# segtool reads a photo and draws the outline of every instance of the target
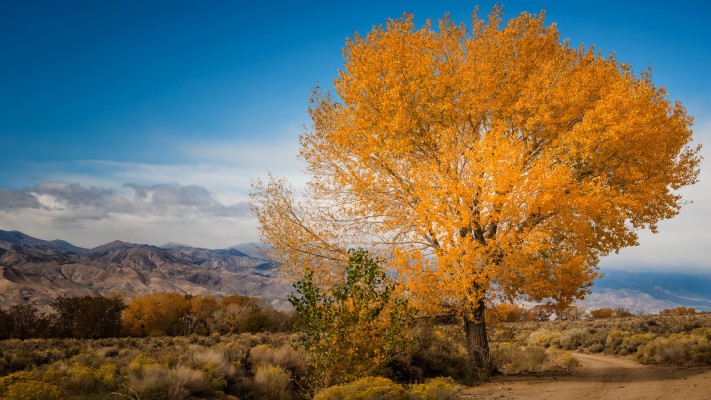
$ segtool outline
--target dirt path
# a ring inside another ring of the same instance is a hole
[[[631,400],[666,399],[711,400],[711,368],[684,368],[648,366],[638,364],[628,359],[599,355],[575,353],[575,357],[581,362],[582,366],[569,376],[560,376],[496,377],[484,385],[467,389],[461,395],[460,399],[541,400],[558,400],[579,399],[583,400],[604,399],[627,399]]]

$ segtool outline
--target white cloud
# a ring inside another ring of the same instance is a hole
[[[130,189],[131,193],[117,189],[54,182],[16,191],[2,191],[6,194],[25,201],[9,203],[0,211],[0,228],[17,230],[46,239],[62,238],[80,246],[91,247],[116,239],[154,244],[160,244],[171,241],[206,247],[225,247],[245,241],[255,240],[256,232],[254,220],[245,201],[228,204],[220,202],[204,187],[193,185],[166,184],[146,185],[127,183],[122,187]]]
[[[132,242],[162,244],[170,241],[211,248],[220,248],[240,243],[258,240],[256,219],[249,213],[248,201],[251,182],[255,179],[266,178],[269,173],[286,178],[298,188],[305,186],[306,178],[301,172],[303,167],[297,159],[298,149],[298,133],[286,131],[282,139],[270,142],[206,141],[167,144],[165,152],[175,153],[176,164],[162,164],[122,162],[106,160],[80,160],[67,165],[53,165],[42,170],[54,171],[42,178],[54,181],[19,190],[0,190],[0,229],[15,229],[43,239],[61,238],[79,246],[92,247],[117,239]]]

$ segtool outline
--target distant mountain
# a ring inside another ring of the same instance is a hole
[[[290,288],[276,280],[276,265],[268,261],[259,250],[260,243],[248,243],[217,250],[196,248],[176,243],[155,246],[115,241],[90,249],[81,248],[61,240],[45,241],[14,231],[0,231],[0,309],[19,303],[49,304],[57,296],[77,296],[95,293],[120,295],[131,297],[155,291],[172,291],[182,293],[221,296],[240,294],[257,297],[279,308],[289,308],[287,298]],[[693,307],[701,311],[711,311],[711,274],[640,272],[605,270],[603,278],[595,282],[591,293],[581,302],[583,307],[590,309],[624,307],[636,313],[655,313],[661,310],[680,306]]]
[[[114,294],[131,297],[156,291],[169,291],[196,295],[201,294],[220,296],[239,294],[257,297],[281,309],[288,308],[287,296],[290,288],[277,281],[275,271],[277,265],[263,259],[251,257],[237,249],[212,250],[179,245],[161,247],[116,241],[105,244],[92,249],[83,249],[61,240],[45,241],[14,231],[0,231],[0,308],[6,308],[19,303],[46,305],[58,296],[81,296],[95,293]]]
[[[674,273],[670,272],[636,272],[616,270],[603,270],[604,276],[593,285],[592,292],[582,303],[585,308],[592,309],[610,307],[623,307],[637,313],[656,313],[663,309],[675,308],[680,306],[693,307],[700,311],[711,311],[711,274]]]
[[[264,246],[264,244],[256,242],[248,242],[250,243],[245,243],[237,245],[230,247],[230,249],[235,249],[253,258],[262,259],[266,259],[266,257],[260,248]]]

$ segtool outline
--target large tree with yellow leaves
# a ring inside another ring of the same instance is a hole
[[[544,26],[543,15],[523,14],[503,25],[500,9],[493,10],[487,21],[474,17],[471,31],[444,18],[436,27],[429,23],[417,30],[410,14],[348,41],[344,50],[345,66],[335,81],[335,93],[314,92],[309,110],[314,126],[301,136],[301,156],[311,177],[306,190],[297,196],[285,181],[274,178],[253,183],[253,208],[260,221],[262,238],[287,275],[298,277],[311,270],[319,284],[327,285],[341,278],[349,247],[362,246],[387,260],[415,305],[432,310],[443,306],[457,311],[463,319],[470,362],[485,376],[491,367],[483,310],[496,299],[566,304],[583,297],[596,277],[599,258],[624,247],[636,245],[639,229],[656,230],[657,221],[675,216],[683,202],[675,190],[696,182],[700,155],[698,147],[692,147],[692,120],[680,103],[671,104],[662,88],[655,87],[648,72],[637,76],[629,67],[590,48],[571,48],[554,26]]]

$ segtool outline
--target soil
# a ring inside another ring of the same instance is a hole
[[[682,367],[641,365],[629,359],[604,355],[573,353],[582,365],[569,375],[544,374],[535,376],[497,376],[481,386],[468,388],[461,393],[460,399],[537,400],[560,400],[579,399],[583,400],[604,399],[625,399],[629,400],[668,399],[711,400],[711,367]]]

